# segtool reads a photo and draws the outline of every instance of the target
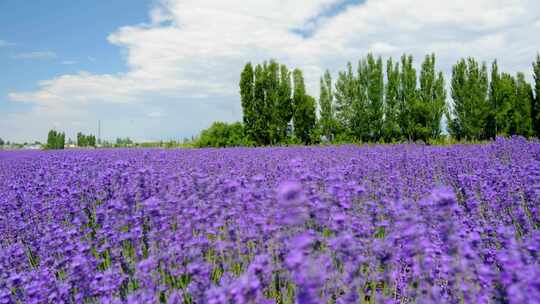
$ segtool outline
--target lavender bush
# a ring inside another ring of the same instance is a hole
[[[414,145],[362,147],[352,146],[332,147],[177,150],[125,150],[26,152],[2,152],[0,156],[0,303],[397,303],[540,303],[540,143],[516,139],[499,139],[492,144],[437,147]]]

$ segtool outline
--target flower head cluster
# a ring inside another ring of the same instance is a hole
[[[540,303],[540,144],[513,137],[485,145],[461,145],[449,147],[429,147],[420,145],[211,149],[189,150],[100,150],[90,151],[0,152],[0,303],[513,303]]]

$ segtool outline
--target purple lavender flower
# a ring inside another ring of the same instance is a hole
[[[416,145],[210,149],[188,150],[98,150],[92,151],[0,152],[0,303],[66,303],[81,302],[116,303],[360,303],[538,303],[540,299],[540,216],[540,142],[503,138],[489,144],[441,147]]]

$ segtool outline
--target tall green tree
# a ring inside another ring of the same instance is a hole
[[[255,115],[254,114],[253,133],[253,140],[259,145],[265,145],[269,144],[269,133],[268,126],[269,120],[267,116],[266,88],[266,80],[265,69],[263,65],[257,65],[255,69],[254,86],[254,94],[253,107]]]
[[[353,105],[356,101],[357,97],[357,81],[354,75],[350,61],[347,65],[347,70],[339,72],[335,85],[335,93],[334,93],[336,109],[336,119],[338,127],[338,131],[341,136],[352,136],[354,127],[353,124],[353,118],[355,114],[353,110]]]
[[[46,147],[48,149],[64,149],[65,143],[65,133],[61,133],[56,131],[57,130],[49,130],[48,135]]]
[[[435,59],[434,55],[427,55],[421,66],[419,79],[420,85],[417,96],[411,104],[410,121],[411,125],[410,127],[412,140],[421,140],[425,141],[431,137],[432,119],[432,105],[434,104],[435,94],[436,73],[435,70]]]
[[[534,133],[534,96],[532,87],[525,79],[525,75],[519,72],[516,78],[507,73],[499,73],[497,61],[495,60],[492,65],[491,76],[491,80],[489,88],[489,103],[490,109],[486,128],[487,138],[493,138],[498,135],[515,135],[532,136]]]
[[[65,143],[65,133],[62,132],[61,135],[60,133],[57,139],[58,140],[57,143],[57,148],[60,149],[64,149]]]
[[[495,114],[496,131],[497,131],[496,135],[511,135],[513,126],[512,125],[514,114],[514,108],[513,108],[516,103],[516,88],[517,86],[514,77],[507,73],[501,73],[498,88],[498,102]]]
[[[383,119],[384,111],[383,105],[384,101],[384,78],[383,63],[380,56],[376,60],[372,54],[368,54],[367,59],[367,111],[369,123],[368,124],[368,134],[370,141],[376,142],[380,140],[382,136]]]
[[[536,56],[536,60],[533,64],[533,68],[534,74],[533,74],[535,90],[535,97],[532,104],[531,109],[532,118],[533,124],[533,129],[537,137],[540,137],[540,53]]]
[[[370,132],[370,113],[369,96],[370,74],[370,67],[367,58],[361,58],[358,63],[357,72],[357,78],[353,80],[352,94],[353,96],[352,108],[351,129],[353,135],[356,140],[367,142],[372,140]]]
[[[85,147],[86,145],[86,137],[80,132],[78,132],[76,136],[77,136],[77,146],[80,147]]]
[[[289,123],[291,122],[293,114],[292,93],[291,74],[288,69],[286,65],[281,65],[280,73],[279,96],[277,108],[278,118],[278,126],[279,142],[284,142],[287,137],[287,132],[289,128]]]
[[[305,144],[310,144],[312,140],[312,132],[314,129],[316,124],[315,103],[315,99],[312,97],[306,94],[306,92],[302,70],[296,69],[293,72],[294,87],[293,100],[294,108],[293,117],[294,131],[297,138]]]
[[[240,79],[240,90],[241,104],[243,112],[243,121],[245,134],[248,139],[255,141],[255,129],[256,113],[254,105],[254,71],[251,63],[247,63],[244,68],[241,74]]]
[[[394,63],[391,57],[386,62],[386,75],[387,79],[385,89],[384,119],[383,128],[383,136],[386,142],[392,142],[401,138],[401,132],[399,122],[399,110],[398,106],[400,79],[399,62]]]
[[[491,71],[491,77],[489,87],[489,95],[488,99],[490,107],[487,120],[486,131],[486,137],[493,139],[499,134],[500,124],[497,120],[497,114],[500,110],[502,104],[501,93],[501,76],[499,72],[497,60],[494,60],[492,64]]]
[[[275,61],[271,59],[268,64],[264,63],[265,75],[265,118],[268,123],[267,127],[268,137],[268,144],[277,144],[280,140],[280,118],[278,109],[279,105],[280,91],[280,65]]]
[[[399,115],[399,123],[403,137],[409,140],[413,140],[414,131],[413,110],[416,103],[417,95],[417,76],[416,71],[413,66],[413,59],[412,55],[408,55],[403,54],[401,58],[401,69],[399,87],[399,97],[398,101]]]
[[[96,139],[94,135],[84,135],[83,133],[79,132],[77,134],[77,146],[80,147],[95,147],[96,145]]]
[[[56,133],[57,132],[53,130],[49,130],[47,138],[46,148],[49,149],[54,149],[55,145]]]
[[[531,108],[533,98],[534,98],[532,86],[527,82],[523,73],[519,72],[516,78],[516,98],[514,99],[515,103],[513,105],[513,115],[511,133],[513,135],[519,135],[523,136],[528,137],[533,135],[532,113]]]
[[[248,139],[258,145],[276,144],[285,141],[287,136],[287,131],[292,118],[293,108],[291,94],[291,74],[285,65],[280,65],[274,60],[256,65],[255,68],[249,63],[245,66],[240,78],[240,90],[243,112],[244,131]]]
[[[452,68],[452,76],[451,87],[453,103],[452,108],[452,114],[449,118],[449,127],[451,135],[459,139],[463,138],[468,139],[486,139],[488,134],[485,131],[487,124],[490,106],[487,99],[488,83],[487,68],[485,64],[479,65],[477,61],[473,58],[462,59]]]
[[[320,118],[321,131],[324,136],[329,140],[333,140],[335,134],[336,128],[336,124],[334,111],[334,107],[332,85],[332,81],[330,73],[327,69],[322,78],[321,76],[320,83],[320,96],[319,100]]]
[[[442,72],[437,73],[435,67],[435,55],[431,54],[426,56],[421,68],[420,77],[420,86],[417,98],[413,104],[412,112],[413,130],[413,138],[426,141],[431,138],[438,138],[441,133],[441,120],[443,115],[446,111],[446,94],[444,78]]]
[[[442,71],[436,72],[435,65],[435,54],[427,55],[424,62],[422,65],[422,69],[420,77],[420,101],[427,105],[428,113],[426,120],[426,127],[428,131],[428,137],[435,139],[439,137],[442,131],[441,124],[442,117],[446,112],[446,99],[447,95],[445,85],[445,80]]]

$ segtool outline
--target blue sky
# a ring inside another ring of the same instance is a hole
[[[3,68],[3,75],[0,89],[3,95],[9,91],[35,89],[38,80],[51,78],[59,74],[72,73],[81,69],[97,73],[112,73],[125,71],[126,67],[118,48],[107,42],[107,35],[121,26],[143,22],[147,20],[151,1],[145,0],[83,1],[61,0],[50,1],[46,0],[21,1],[17,0],[1,0],[0,5],[0,39],[6,41],[11,45],[0,49],[0,64]],[[21,54],[44,53],[52,53],[41,58],[16,58]],[[6,102],[4,95],[1,101]]]
[[[530,65],[540,48],[540,3],[536,0],[496,0],[455,1],[435,0],[262,0],[258,1],[232,0],[126,0],[100,1],[36,0],[30,1],[0,0],[0,137],[12,141],[44,140],[49,128],[65,131],[71,138],[78,132],[97,133],[97,121],[101,119],[104,139],[129,136],[138,140],[180,139],[196,134],[215,120],[233,121],[242,119],[238,91],[239,72],[247,61],[256,63],[273,58],[292,67],[303,68],[309,93],[318,97],[318,79],[327,67],[334,76],[350,61],[354,63],[363,55],[372,52],[385,58],[398,57],[403,53],[414,54],[418,67],[423,56],[434,51],[437,55],[437,67],[449,78],[452,65],[461,57],[472,56],[487,62],[498,58],[501,68],[510,73],[524,71],[530,80]]]
[[[17,0],[1,0],[0,5],[0,40],[7,44],[0,49],[0,110],[2,114],[27,111],[32,106],[28,104],[9,102],[8,97],[9,92],[37,90],[39,81],[49,79],[59,75],[73,73],[83,70],[95,73],[118,73],[126,71],[126,65],[121,51],[107,41],[107,35],[113,32],[121,26],[140,23],[148,20],[148,13],[152,1],[146,0],[83,1],[61,0],[50,1],[46,0],[23,1]],[[35,140],[43,138],[43,134],[35,134]],[[8,130],[2,130],[0,135],[9,138],[9,134],[2,134]]]

